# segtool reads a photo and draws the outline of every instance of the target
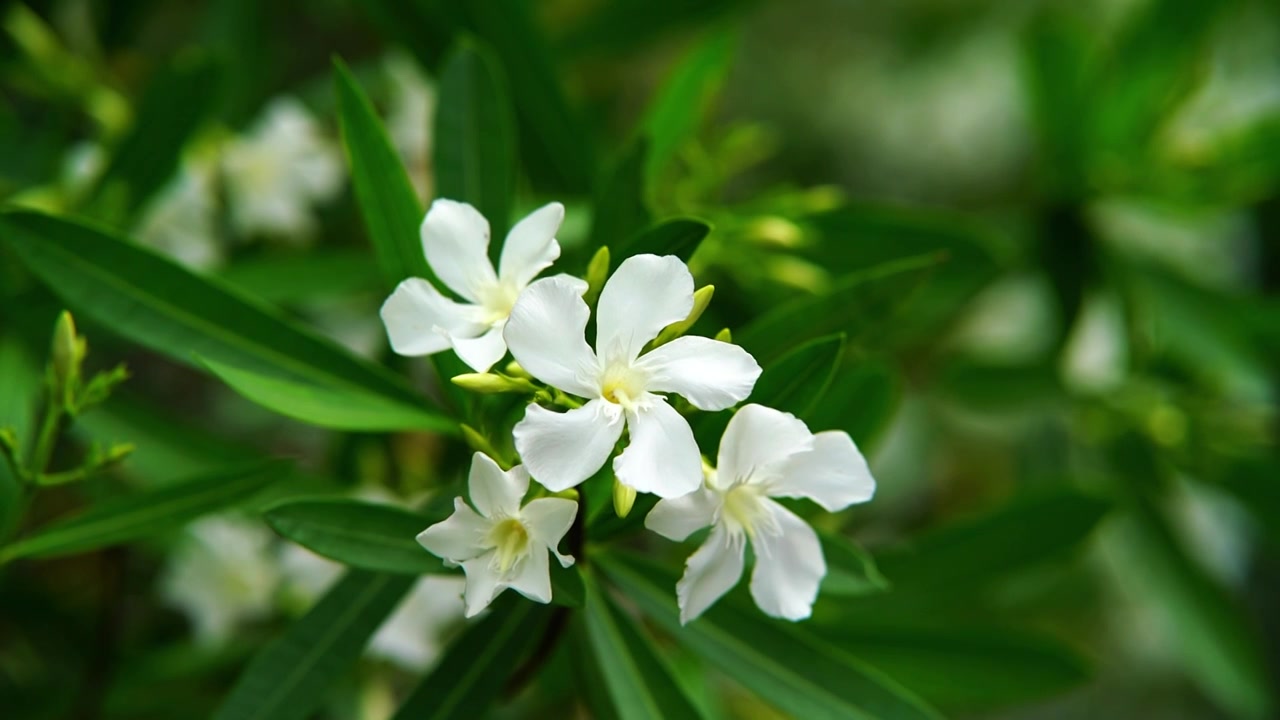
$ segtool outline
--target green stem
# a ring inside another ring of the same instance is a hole
[[[28,468],[29,477],[33,478],[37,477],[45,472],[50,461],[57,442],[59,426],[61,418],[61,407],[54,402],[50,402],[47,407],[42,422],[40,432]]]

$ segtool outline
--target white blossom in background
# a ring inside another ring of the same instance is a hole
[[[475,511],[460,498],[455,498],[455,511],[449,518],[426,529],[417,538],[424,548],[453,565],[462,567],[466,576],[464,597],[466,617],[473,617],[489,605],[498,594],[510,587],[535,602],[549,603],[552,595],[548,554],[553,554],[564,568],[572,565],[575,558],[558,553],[557,546],[570,528],[578,510],[577,502],[561,498],[543,497],[521,505],[529,485],[529,473],[519,464],[505,473],[492,459],[482,453],[475,453],[467,485]]]
[[[153,248],[173,258],[184,265],[197,269],[209,269],[220,263],[222,255],[217,232],[216,166],[210,162],[194,159],[185,159],[175,177],[148,202],[134,231],[134,235],[140,243]]]
[[[275,610],[274,597],[281,577],[273,546],[277,538],[260,522],[233,516],[213,516],[196,521],[187,527],[181,540],[168,559],[160,581],[160,592],[166,603],[185,614],[193,626],[198,642],[213,645],[227,641],[243,623],[271,616]]]
[[[472,205],[445,199],[434,200],[421,226],[421,237],[427,262],[439,280],[467,302],[457,302],[444,296],[428,281],[417,277],[402,281],[384,303],[380,313],[394,352],[408,356],[430,355],[452,347],[459,357],[476,372],[485,372],[507,353],[503,332],[514,302],[530,282],[559,257],[560,247],[555,237],[564,216],[564,207],[554,202],[535,210],[509,230],[496,272],[487,254],[491,235],[488,222]]]
[[[726,409],[748,397],[761,370],[752,356],[737,346],[702,337],[684,336],[643,354],[644,347],[667,325],[686,319],[693,305],[693,278],[684,263],[674,256],[636,255],[624,261],[604,286],[597,303],[595,351],[584,340],[590,311],[582,297],[586,284],[557,276],[533,283],[516,302],[504,334],[514,357],[527,372],[544,383],[588,400],[583,406],[560,414],[532,403],[514,430],[515,447],[534,478],[554,492],[579,484],[604,465],[626,426],[630,437],[627,449],[613,461],[618,481],[636,490],[670,498],[694,491],[701,483],[701,457],[688,422],[657,392],[683,395],[696,408],[712,411]]]
[[[1060,361],[1060,373],[1067,385],[1078,391],[1088,393],[1101,393],[1117,389],[1124,381],[1128,371],[1128,336],[1122,307],[1116,298],[1108,294],[1088,296],[1082,305],[1067,341]]]
[[[398,50],[388,54],[384,62],[384,71],[390,89],[386,126],[390,137],[420,198],[432,197],[434,181],[431,158],[436,98],[435,88],[414,59],[404,51]]]
[[[345,170],[340,151],[301,102],[288,96],[272,100],[250,131],[229,141],[223,152],[222,169],[233,227],[243,236],[265,235],[290,240],[301,240],[313,235],[317,227],[312,206],[332,199],[343,187]]]
[[[814,434],[794,415],[751,403],[734,414],[722,438],[715,470],[707,469],[704,486],[687,496],[660,500],[644,521],[647,528],[678,542],[703,527],[713,527],[706,541],[687,561],[685,573],[676,586],[681,623],[695,619],[738,582],[743,571],[745,543],[750,540],[756,558],[749,589],[758,606],[768,615],[795,621],[809,616],[826,568],[818,536],[806,522],[772,498],[808,498],[831,512],[872,499],[876,484],[862,455],[847,433],[835,431]]]

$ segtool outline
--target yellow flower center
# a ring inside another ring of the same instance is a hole
[[[479,300],[483,315],[483,321],[490,324],[496,324],[507,319],[521,290],[512,283],[500,281],[495,284],[484,289],[480,294]]]
[[[628,410],[634,409],[636,401],[645,393],[645,378],[627,364],[621,363],[615,363],[607,367],[601,377],[601,397]]]
[[[489,540],[495,550],[493,562],[500,573],[506,573],[528,554],[529,542],[529,535],[526,526],[519,520],[515,518],[507,518],[494,525],[489,535]]]
[[[764,489],[760,484],[734,484],[723,496],[722,519],[731,536],[739,539],[743,536],[754,537],[759,530],[769,531],[775,524],[764,501],[765,497]]]

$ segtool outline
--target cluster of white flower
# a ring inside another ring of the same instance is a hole
[[[598,293],[594,350],[585,339],[590,314],[586,281],[565,275],[534,279],[560,256],[557,234],[565,210],[556,202],[540,208],[515,225],[506,238],[497,271],[488,260],[489,226],[484,217],[468,204],[437,199],[420,228],[426,258],[435,275],[462,300],[453,300],[422,278],[405,279],[384,304],[381,313],[393,350],[403,355],[428,355],[451,348],[473,369],[484,374],[510,351],[523,371],[544,385],[513,430],[514,442],[523,464],[505,471],[482,452],[475,455],[468,482],[473,509],[458,497],[453,515],[419,534],[420,544],[466,572],[466,613],[474,616],[508,587],[537,602],[550,601],[549,553],[567,567],[575,560],[557,550],[579,511],[575,500],[552,496],[580,484],[603,467],[627,431],[626,447],[613,459],[612,470],[624,491],[652,493],[661,498],[644,522],[650,530],[680,542],[701,528],[712,527],[707,540],[690,558],[676,591],[682,623],[694,619],[737,583],[743,571],[745,543],[750,540],[756,559],[750,587],[758,606],[769,615],[794,620],[808,617],[826,569],[817,533],[775,498],[809,498],[831,512],[870,499],[876,486],[863,457],[846,432],[813,433],[793,415],[751,403],[736,411],[721,441],[715,470],[703,460],[689,423],[662,393],[681,396],[696,410],[728,410],[748,398],[762,370],[749,352],[729,343],[695,336],[657,342],[664,328],[688,319],[695,303],[693,278],[685,264],[675,256],[637,255],[623,261]],[[546,490],[525,503],[532,477]]]

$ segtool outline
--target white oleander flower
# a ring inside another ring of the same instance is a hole
[[[514,429],[515,445],[532,476],[554,492],[577,485],[596,472],[609,457],[625,426],[631,436],[627,449],[614,460],[613,468],[619,481],[635,490],[673,498],[693,491],[701,484],[701,457],[688,422],[659,393],[676,393],[701,410],[725,410],[749,396],[761,369],[749,353],[737,346],[702,337],[682,337],[642,354],[643,349],[668,325],[685,319],[693,306],[693,278],[684,263],[674,256],[637,255],[624,261],[603,288],[598,301],[596,346],[593,352],[584,335],[590,312],[582,297],[584,285],[564,278],[550,278],[531,284],[514,306],[504,334],[514,357],[527,372],[544,383],[588,400],[583,406],[560,414],[533,404]]]
[[[561,498],[545,497],[521,504],[529,485],[529,474],[519,464],[506,473],[484,453],[475,453],[467,483],[475,511],[460,498],[455,498],[455,511],[449,518],[424,530],[417,538],[424,548],[453,565],[461,565],[466,576],[464,597],[466,617],[473,617],[490,604],[495,597],[509,587],[535,602],[548,603],[552,596],[548,555],[553,553],[564,568],[572,565],[575,558],[558,553],[557,546],[572,524],[578,510],[577,502]]]
[[[297,240],[308,238],[317,229],[311,206],[333,198],[342,188],[345,174],[340,152],[334,143],[322,133],[319,125],[302,104],[294,98],[282,97],[273,101],[249,132],[231,141],[223,152],[222,165],[233,225],[240,234],[247,236],[259,234]]]
[[[403,280],[383,305],[380,313],[395,353],[408,356],[430,355],[452,347],[459,357],[477,372],[485,372],[507,353],[503,330],[516,299],[532,280],[559,257],[560,247],[555,237],[564,216],[564,207],[554,202],[535,210],[511,228],[505,240],[497,272],[488,258],[490,231],[487,220],[470,204],[440,198],[433,202],[421,226],[421,237],[427,262],[442,282],[467,302],[457,302],[444,296],[429,282],[418,277]]]
[[[274,611],[274,597],[281,576],[273,549],[275,537],[262,523],[233,516],[213,516],[196,521],[186,528],[184,536],[168,560],[160,581],[160,591],[167,603],[183,612],[192,623],[198,642],[215,645],[229,640],[238,626],[245,622],[269,617]]]
[[[722,438],[715,470],[707,470],[705,485],[695,492],[678,498],[661,500],[645,519],[646,528],[680,542],[699,529],[713,526],[707,540],[687,561],[685,573],[676,586],[682,624],[695,619],[737,583],[744,569],[744,544],[750,540],[756,559],[749,588],[758,606],[768,615],[796,621],[809,616],[826,568],[818,536],[806,522],[772,498],[808,498],[832,512],[872,498],[876,484],[863,457],[847,433],[836,431],[813,433],[794,415],[751,403],[734,414]]]
[[[135,231],[135,235],[140,243],[156,249],[185,265],[197,269],[208,269],[217,265],[222,259],[217,230],[217,207],[214,164],[196,159],[185,159],[175,177],[149,202]]]

